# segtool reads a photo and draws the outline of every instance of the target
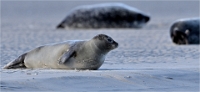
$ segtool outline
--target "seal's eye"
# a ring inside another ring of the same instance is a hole
[[[107,38],[107,40],[109,43],[113,43],[113,40],[111,38]]]

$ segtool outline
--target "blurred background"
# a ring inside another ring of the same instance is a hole
[[[199,1],[192,0],[192,1],[188,0],[180,1],[181,0],[173,1],[169,1],[149,0],[145,1],[133,0],[118,1],[110,0],[112,1],[107,0],[103,0],[103,1],[99,0],[89,1],[86,0],[82,1],[45,1],[40,0],[42,1],[2,1],[1,4],[1,10],[2,28],[7,25],[12,25],[12,27],[21,26],[29,28],[37,27],[44,28],[55,29],[55,26],[59,23],[65,18],[67,13],[72,9],[78,6],[85,5],[87,5],[111,2],[118,2],[126,4],[132,7],[138,8],[140,10],[150,15],[151,19],[148,25],[144,28],[148,29],[157,28],[169,28],[170,25],[174,20],[182,18],[194,17],[198,17],[199,15]]]

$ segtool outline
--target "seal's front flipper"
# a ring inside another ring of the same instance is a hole
[[[24,64],[24,60],[27,53],[24,54],[20,56],[12,62],[8,63],[7,65],[2,68],[6,69],[11,69],[22,68],[26,68],[26,66]]]
[[[59,64],[62,64],[67,63],[70,58],[75,57],[76,57],[77,53],[76,52],[73,48],[70,48],[69,51],[65,52],[61,57],[59,61]]]

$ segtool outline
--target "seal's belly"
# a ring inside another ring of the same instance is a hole
[[[94,56],[88,57],[84,57],[84,54],[82,57],[72,58],[68,61],[69,62],[65,64],[65,66],[71,69],[75,69],[82,70],[88,69],[95,70],[99,68],[103,63],[105,59],[105,56],[99,57],[92,57]]]
[[[58,45],[54,46],[46,46],[42,48],[37,50],[33,50],[28,53],[24,61],[26,67],[29,68],[68,68],[67,66],[61,65],[58,63],[58,61],[64,52],[68,50],[69,46],[67,45]]]

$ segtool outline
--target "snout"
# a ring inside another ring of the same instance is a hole
[[[117,48],[118,47],[118,43],[114,41],[112,46],[114,47],[112,48]]]

